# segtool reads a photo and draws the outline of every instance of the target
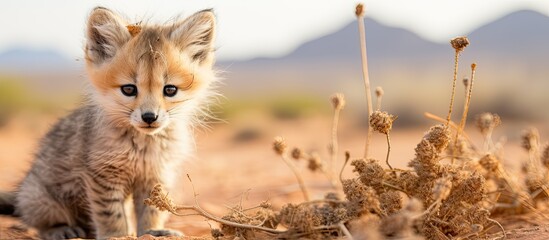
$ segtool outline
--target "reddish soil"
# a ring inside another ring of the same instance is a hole
[[[302,196],[291,172],[272,150],[272,138],[278,135],[285,137],[289,147],[299,147],[306,151],[317,151],[326,159],[330,133],[330,118],[315,118],[277,122],[264,120],[258,120],[253,123],[240,123],[216,125],[209,131],[197,131],[197,151],[195,159],[189,161],[181,172],[180,191],[171,194],[179,204],[194,204],[191,185],[185,174],[191,177],[197,193],[197,198],[202,207],[215,215],[222,216],[229,207],[240,204],[246,207],[255,206],[265,200],[269,200],[277,210],[287,202],[302,202]],[[13,121],[0,130],[0,190],[12,190],[24,175],[25,171],[28,167],[38,140],[56,119],[51,118],[29,121],[22,118]],[[495,218],[505,226],[508,239],[549,239],[549,221],[538,216],[521,216]],[[391,163],[396,167],[405,168],[408,161],[413,157],[415,145],[428,127],[413,129],[395,129],[391,135],[392,144]],[[366,130],[358,127],[348,121],[342,121],[339,134],[340,153],[346,150],[350,150],[352,158],[359,158],[362,154]],[[167,227],[183,231],[189,236],[204,236],[209,234],[210,225],[216,227],[216,223],[199,216],[178,217],[172,216]],[[0,239],[26,238],[36,236],[34,231],[23,226],[16,218],[0,217]],[[331,189],[324,175],[310,172],[306,169],[306,163],[299,163],[313,198],[322,198],[325,193]],[[511,139],[506,145],[506,164],[516,169],[519,162],[511,159],[523,159],[527,156],[520,148],[517,140]],[[385,159],[387,146],[384,137],[374,133],[372,156],[377,159]],[[348,167],[343,175],[349,177],[354,176]],[[468,129],[474,139],[480,138],[474,130]],[[341,166],[342,158],[334,165]],[[521,129],[512,129],[517,133]],[[239,135],[241,140],[234,140]],[[504,128],[502,132],[510,131]]]

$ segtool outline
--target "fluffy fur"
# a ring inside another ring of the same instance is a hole
[[[25,223],[38,229],[44,239],[55,239],[79,237],[94,237],[98,239],[129,235],[132,223],[128,217],[134,214],[137,222],[137,234],[168,235],[180,235],[176,231],[164,229],[165,215],[154,208],[143,205],[143,201],[156,183],[169,187],[176,181],[176,170],[193,150],[192,128],[201,109],[212,92],[211,88],[216,79],[212,66],[214,62],[213,45],[215,34],[215,17],[210,10],[201,11],[185,19],[165,26],[151,25],[140,25],[141,31],[132,36],[127,28],[128,22],[110,10],[96,7],[90,14],[87,26],[87,39],[85,51],[87,69],[93,88],[86,104],[58,122],[42,140],[33,165],[21,184],[16,194],[16,212]],[[135,86],[138,93],[134,96],[125,96],[120,87],[129,84]],[[165,85],[178,87],[175,96],[167,96],[164,92]],[[149,124],[141,116],[145,113],[155,114],[156,120]],[[128,212],[128,205],[133,202],[135,214]]]

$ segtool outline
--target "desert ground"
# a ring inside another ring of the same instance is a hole
[[[273,137],[283,135],[289,148],[298,147],[307,152],[318,152],[323,159],[329,158],[327,147],[330,140],[331,116],[327,115],[286,120],[276,120],[269,118],[249,118],[247,122],[238,121],[223,123],[211,124],[210,129],[197,129],[196,153],[194,159],[189,159],[181,171],[179,185],[176,191],[169,194],[179,204],[194,204],[192,187],[187,174],[192,178],[197,200],[204,209],[218,216],[222,216],[232,207],[239,205],[246,207],[256,206],[265,201],[269,201],[275,210],[287,203],[298,203],[303,201],[303,197],[292,173],[280,158],[272,149]],[[24,175],[30,164],[39,139],[56,120],[57,116],[18,116],[10,121],[0,131],[0,190],[13,190]],[[549,218],[541,211],[524,215],[494,217],[505,227],[508,239],[549,239]],[[425,125],[405,128],[399,127],[397,121],[391,135],[392,148],[390,161],[395,168],[407,168],[407,162],[414,157],[414,147],[434,121],[426,119]],[[339,139],[340,153],[337,161],[334,165],[340,167],[343,163],[343,151],[350,151],[352,159],[362,157],[366,131],[353,117],[343,113],[339,128]],[[520,123],[507,123],[494,132],[494,139],[506,136],[504,165],[519,175],[520,163],[527,158],[527,153],[521,149],[519,136],[521,127],[526,127]],[[209,235],[211,228],[217,228],[217,223],[196,215],[180,217],[172,215],[166,227],[180,230],[188,236],[197,237]],[[304,161],[297,163],[313,199],[322,199],[327,192],[334,191],[323,174],[309,171]],[[17,219],[3,216],[0,219],[0,239],[36,238],[36,232],[24,226]],[[374,133],[372,144],[372,157],[384,161],[387,148],[384,135]],[[472,124],[466,130],[474,142],[481,143],[481,137]],[[356,176],[348,166],[343,173],[344,179]],[[549,128],[540,128],[542,138],[549,135]],[[498,238],[498,231],[494,229],[494,238]]]

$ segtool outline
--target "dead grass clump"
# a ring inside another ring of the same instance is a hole
[[[375,89],[378,100],[377,111],[372,110],[368,75],[363,21],[364,13],[363,5],[359,4],[356,9],[360,32],[363,61],[363,73],[368,104],[369,128],[366,143],[364,157],[350,162],[356,175],[348,180],[343,178],[343,170],[352,157],[347,151],[341,168],[335,169],[338,162],[338,140],[337,131],[339,115],[345,104],[343,94],[336,94],[330,99],[335,111],[331,131],[331,141],[329,151],[329,162],[324,162],[320,154],[303,152],[299,147],[289,152],[283,137],[276,137],[273,143],[273,150],[288,166],[295,176],[305,199],[300,204],[288,203],[278,211],[273,211],[268,204],[246,209],[239,205],[230,209],[228,214],[221,218],[212,215],[200,207],[197,200],[193,206],[176,206],[159,187],[154,189],[146,203],[183,217],[179,211],[189,210],[221,224],[220,229],[211,230],[214,238],[247,239],[333,239],[345,236],[349,239],[381,239],[385,238],[428,239],[471,239],[488,238],[488,231],[498,226],[506,237],[505,232],[499,223],[491,218],[497,214],[535,212],[540,204],[549,205],[549,144],[541,149],[539,133],[534,129],[527,130],[522,137],[522,145],[529,155],[525,165],[526,181],[520,182],[504,168],[502,150],[504,142],[493,143],[492,136],[494,129],[502,123],[500,117],[492,113],[482,113],[476,119],[476,125],[484,139],[483,148],[475,147],[464,130],[471,100],[476,64],[471,64],[471,79],[464,82],[466,97],[459,125],[451,120],[455,94],[459,55],[469,44],[467,37],[460,37],[450,40],[455,51],[452,93],[447,119],[431,114],[425,115],[442,123],[431,127],[415,147],[415,156],[408,164],[409,169],[396,169],[389,165],[390,141],[389,135],[396,117],[381,110],[381,98],[384,94],[381,88]],[[333,187],[322,199],[310,199],[306,185],[301,174],[300,163],[306,161],[309,171],[324,173]],[[378,161],[368,157],[369,141],[373,130],[386,135],[388,146],[386,162],[389,169],[385,169]],[[339,171],[339,179],[333,177]]]
[[[384,215],[389,216],[394,214],[401,210],[403,206],[403,198],[397,191],[391,190],[380,194],[379,198],[381,210],[384,212]]]
[[[351,166],[354,167],[353,171],[358,173],[359,177],[358,179],[366,186],[372,187],[374,189],[378,192],[383,192],[384,190],[383,181],[385,177],[385,171],[381,165],[376,160],[372,159],[367,160],[359,159],[351,162]]]
[[[365,214],[373,213],[379,216],[382,212],[379,197],[376,192],[372,187],[367,186],[361,182],[354,179],[343,180],[343,191],[345,195],[348,202],[348,216],[359,217]]]
[[[430,142],[435,148],[439,153],[443,151],[447,147],[450,140],[450,131],[448,127],[443,125],[438,125],[431,127],[429,131],[427,133],[424,138]]]

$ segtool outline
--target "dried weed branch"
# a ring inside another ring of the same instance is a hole
[[[467,86],[466,91],[467,89],[466,99],[462,116],[459,127],[457,131],[455,142],[456,140],[456,143],[459,136],[464,128],[466,124],[468,112],[469,110],[473,87],[474,85],[475,74],[477,65],[478,64],[474,63],[472,64],[471,65],[471,77],[466,86]]]
[[[293,162],[289,160],[286,156],[286,144],[284,138],[280,137],[275,137],[273,144],[273,148],[275,152],[276,153],[277,153],[294,174],[302,192],[305,200],[308,201],[310,200],[309,194],[305,186],[305,184],[301,175],[298,169]]]
[[[459,59],[460,54],[469,44],[469,40],[465,37],[457,37],[453,39],[450,42],[452,46],[455,50],[454,63],[454,71],[453,78],[452,91],[447,120],[446,126],[448,126],[451,120],[451,116],[453,108],[457,78]]]
[[[378,132],[386,135],[387,144],[388,144],[386,159],[386,163],[391,170],[394,168],[390,165],[389,160],[390,153],[391,149],[390,138],[390,131],[392,127],[393,122],[397,119],[397,117],[386,112],[382,112],[378,110],[376,110],[370,117],[370,128],[371,128]]]
[[[342,109],[344,108],[345,104],[345,100],[344,95],[340,93],[336,93],[331,97],[331,101],[334,109],[334,113],[332,125],[331,138],[330,152],[331,156],[330,161],[328,167],[329,169],[333,169],[333,165],[336,160],[338,152],[338,138],[337,133],[339,120],[339,116]],[[333,177],[329,178],[333,179]]]
[[[191,206],[175,205],[160,186],[155,187],[145,203],[180,216],[187,216],[180,211],[191,211],[221,224],[221,229],[212,229],[212,235],[226,239],[332,239],[344,237],[350,239],[415,238],[438,239],[489,239],[495,236],[489,234],[490,229],[498,226],[502,232],[496,236],[506,238],[505,228],[493,218],[504,213],[533,213],[541,219],[549,219],[536,207],[549,205],[549,147],[549,143],[541,147],[539,133],[533,128],[522,135],[522,145],[529,155],[524,170],[527,176],[526,182],[521,182],[504,168],[501,151],[502,142],[493,143],[492,132],[502,122],[498,115],[490,113],[480,114],[476,119],[476,125],[484,139],[483,148],[476,148],[464,130],[470,105],[477,64],[472,64],[471,78],[465,82],[466,94],[464,109],[459,126],[451,121],[458,69],[459,55],[469,43],[466,37],[452,39],[451,44],[455,50],[453,86],[448,115],[446,119],[425,112],[425,116],[441,123],[431,127],[417,143],[413,159],[408,163],[409,169],[394,169],[389,163],[391,147],[390,133],[395,116],[381,110],[382,89],[375,90],[378,99],[376,112],[372,110],[368,76],[363,16],[363,5],[359,4],[355,10],[359,25],[363,63],[363,74],[368,102],[369,120],[369,133],[363,158],[351,160],[350,152],[345,152],[345,160],[339,171],[339,180],[343,188],[335,188],[338,192],[326,193],[324,199],[311,200],[297,166],[287,156],[287,147],[284,139],[276,137],[272,147],[289,167],[296,177],[305,198],[304,202],[297,204],[288,203],[278,211],[271,210],[269,204],[262,204],[258,207],[244,208],[240,205],[229,208],[230,213],[221,218],[213,215],[201,208],[194,192],[195,204]],[[335,109],[331,132],[331,161],[326,168],[317,154],[308,154],[297,148],[291,151],[291,157],[296,160],[306,159],[310,170],[323,172],[328,176],[333,177],[338,148],[337,131],[339,112],[344,106],[343,95],[336,95],[331,99]],[[386,162],[389,169],[384,169],[377,160],[368,158],[369,141],[373,130],[386,135],[388,146]],[[343,172],[349,161],[355,176],[345,180]],[[459,164],[445,160],[449,157],[466,160]],[[267,233],[269,237],[258,237],[260,232]]]
[[[365,31],[364,20],[364,5],[360,3],[356,5],[355,14],[357,18],[359,31],[360,43],[361,54],[362,64],[362,70],[364,82],[366,98],[367,98],[368,115],[369,117],[373,113],[372,100],[370,86],[368,67],[367,55]],[[368,127],[367,139],[366,140],[364,154],[364,158],[367,159],[369,155],[369,149],[371,141],[372,131],[371,127]]]
[[[472,65],[471,63],[471,79],[470,81],[466,81],[465,85],[466,87],[466,95],[464,107],[459,127],[457,129],[454,142],[454,146],[458,146],[458,141],[459,137],[465,126],[469,109],[471,97],[472,97],[472,92],[474,80],[476,69],[477,64],[473,63]],[[454,161],[456,154],[457,148],[455,147],[453,149],[452,163],[454,163]]]
[[[270,228],[259,226],[239,223],[226,220],[218,217],[210,213],[205,210],[200,206],[196,197],[196,192],[194,195],[195,205],[190,206],[182,205],[177,205],[173,203],[173,201],[163,189],[161,185],[156,185],[151,192],[149,198],[145,199],[144,203],[149,206],[153,206],[157,208],[162,211],[168,211],[173,214],[177,216],[187,216],[188,214],[179,213],[179,211],[191,210],[204,217],[211,220],[230,226],[238,228],[251,229],[259,230],[271,233],[282,233],[283,231],[278,230]],[[194,192],[194,185],[193,190]]]

